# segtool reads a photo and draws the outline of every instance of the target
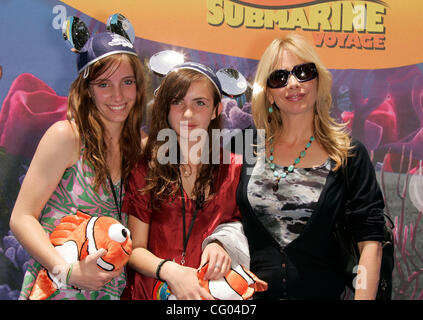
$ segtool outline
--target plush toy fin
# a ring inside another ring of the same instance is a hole
[[[50,278],[46,270],[42,269],[38,274],[32,290],[28,299],[31,300],[44,300],[50,297],[57,289],[56,285],[54,283]]]
[[[197,275],[199,282],[200,286],[202,286],[206,291],[210,292],[209,287],[209,282],[208,280],[204,280],[205,273],[207,272],[208,267],[208,263],[207,263],[203,265],[199,271],[198,269]],[[202,299],[204,300],[203,296]]]
[[[78,209],[76,213],[77,217],[78,217],[84,220],[87,220],[91,218],[91,216],[79,210]]]
[[[244,300],[247,300],[251,298],[254,295],[255,291],[252,287],[248,287],[248,288],[242,296],[243,301]]]
[[[54,246],[58,246],[63,245],[69,235],[82,223],[87,220],[91,218],[90,216],[84,213],[77,211],[76,215],[65,216],[56,227],[50,236],[50,240]]]
[[[204,264],[197,272],[197,276],[200,281],[203,281],[205,273],[207,272],[208,266],[208,262]]]
[[[59,246],[63,244],[67,241],[67,237],[73,232],[69,230],[55,230],[50,236],[50,240],[53,245],[55,246]]]
[[[260,292],[266,291],[268,288],[268,283],[260,279],[254,274],[243,266],[241,266],[244,272],[253,279],[254,282],[250,287],[254,288],[255,291]]]

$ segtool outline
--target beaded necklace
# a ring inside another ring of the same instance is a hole
[[[282,173],[277,172],[275,163],[273,163],[274,158],[273,154],[274,150],[273,143],[273,139],[274,138],[270,139],[270,155],[269,157],[270,167],[273,171],[273,174],[276,179],[273,185],[272,186],[273,191],[275,192],[278,190],[279,186],[279,182],[281,178],[286,178],[287,174],[294,171],[295,166],[299,163],[301,158],[305,157],[307,148],[310,148],[311,144],[315,139],[313,136],[311,136],[304,150],[300,152],[299,156],[295,159],[293,164],[286,168],[288,169],[283,169]]]

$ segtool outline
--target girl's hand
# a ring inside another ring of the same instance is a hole
[[[172,262],[168,262],[163,265],[160,274],[161,274],[161,278],[167,282],[172,292],[178,300],[200,300],[204,299],[209,300],[213,300],[213,298],[204,288],[200,286],[199,281],[197,275],[197,270],[193,268],[182,266],[176,263]]]
[[[100,269],[97,265],[97,259],[104,255],[107,251],[105,249],[101,249],[87,256],[84,260],[74,263],[72,271],[69,280],[69,284],[83,290],[87,290],[92,291],[99,290],[110,281],[114,278],[120,275],[122,268],[111,272]]]
[[[209,263],[208,268],[204,276],[204,280],[216,280],[222,278],[230,270],[231,266],[231,259],[229,255],[223,247],[218,241],[209,243],[204,249],[201,258],[200,268],[208,262]]]

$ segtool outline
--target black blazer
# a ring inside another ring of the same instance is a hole
[[[251,271],[264,281],[268,282],[269,287],[267,291],[255,294],[255,298],[274,299],[339,299],[345,287],[337,252],[337,244],[333,236],[334,225],[338,215],[344,214],[345,210],[344,204],[346,200],[342,169],[336,172],[330,171],[319,199],[313,212],[301,234],[282,250],[278,244],[267,231],[258,219],[247,198],[247,188],[250,177],[247,173],[247,169],[252,169],[256,163],[249,164],[244,161],[237,193],[237,202],[241,211],[245,235],[248,239],[251,259]],[[379,241],[383,240],[383,226],[385,222],[383,214],[384,200],[376,179],[375,171],[364,145],[358,141],[354,140],[353,156],[348,159],[348,172],[350,187],[348,223],[357,241],[363,241],[368,240]]]

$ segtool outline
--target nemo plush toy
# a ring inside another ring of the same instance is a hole
[[[249,300],[254,294],[256,292],[266,291],[268,286],[266,282],[260,279],[250,271],[245,268],[241,265],[237,265],[235,268],[231,268],[223,278],[216,280],[203,280],[208,267],[208,262],[199,270],[197,275],[201,286],[207,290],[216,300]]]
[[[267,291],[268,284],[260,279],[250,271],[241,265],[237,265],[236,267],[232,267],[223,278],[216,280],[203,280],[208,267],[208,262],[198,271],[197,275],[200,285],[207,290],[215,300],[247,300],[251,298],[255,292]],[[176,297],[172,293],[167,284],[158,280],[153,290],[153,299],[162,300],[176,300]]]
[[[113,218],[104,216],[100,217],[92,217],[84,213],[77,211],[76,215],[67,216],[62,218],[59,224],[53,231],[50,236],[50,240],[54,247],[67,262],[71,264],[84,259],[90,254],[102,248],[108,252],[97,260],[97,266],[102,269],[108,271],[112,271],[123,267],[127,262],[132,251],[132,243],[129,230]],[[54,292],[60,288],[60,284],[57,278],[45,269],[42,269],[38,274],[29,299],[34,300],[43,300],[49,298]]]

